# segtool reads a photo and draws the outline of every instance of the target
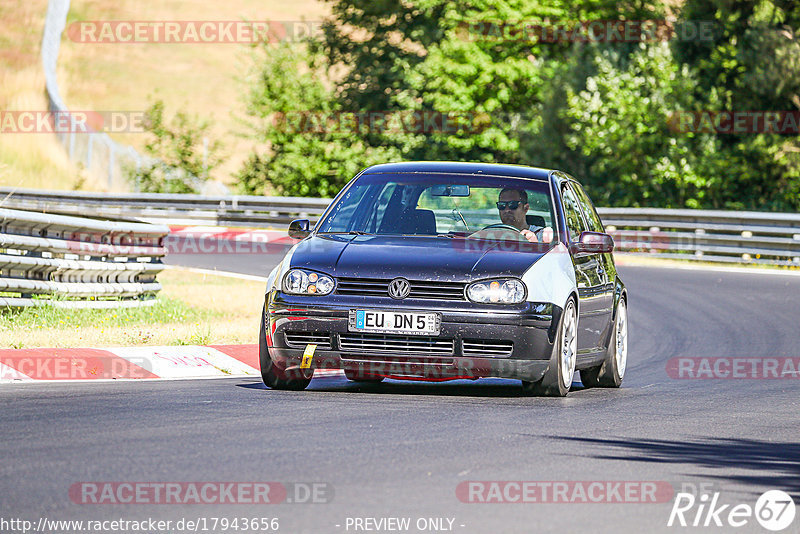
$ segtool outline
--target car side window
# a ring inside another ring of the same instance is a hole
[[[562,198],[565,216],[567,223],[569,233],[570,241],[574,242],[578,241],[581,233],[587,229],[581,215],[579,202],[569,186],[565,184],[562,190]]]
[[[588,225],[590,231],[597,232],[604,232],[604,228],[601,220],[588,196],[580,185],[573,183],[572,187],[581,206],[584,217]]]

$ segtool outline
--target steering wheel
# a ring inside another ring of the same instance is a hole
[[[509,230],[513,230],[515,232],[519,233],[520,231],[519,229],[513,226],[507,224],[501,223],[495,223],[484,227],[482,230],[485,230],[493,228],[500,228]]]

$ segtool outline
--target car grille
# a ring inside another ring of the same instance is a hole
[[[457,282],[439,282],[410,280],[410,292],[407,298],[416,299],[459,300],[465,300],[464,291],[465,283]],[[383,279],[339,278],[337,282],[336,294],[344,295],[388,297],[388,287],[391,280]]]
[[[368,353],[385,353],[425,355],[452,355],[454,351],[454,340],[423,336],[406,336],[371,334],[339,334],[339,344],[341,352]]]
[[[513,342],[501,340],[469,340],[465,339],[462,343],[464,356],[489,357],[499,357],[510,356],[513,350]]]
[[[285,334],[286,342],[289,347],[298,348],[304,348],[309,344],[316,344],[318,349],[323,350],[331,350],[331,338],[329,334],[316,332],[293,332],[287,331]]]

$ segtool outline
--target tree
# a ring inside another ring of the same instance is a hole
[[[695,83],[687,67],[678,67],[673,60],[669,44],[641,44],[638,51],[623,61],[618,53],[608,49],[595,59],[597,72],[586,79],[586,88],[579,92],[569,90],[567,96],[567,115],[575,122],[565,140],[570,149],[580,151],[589,163],[586,175],[582,177],[596,201],[604,205],[684,207],[700,207],[716,188],[719,177],[709,176],[703,172],[708,161],[715,158],[717,144],[712,134],[680,131],[680,125],[675,123],[685,113],[692,112],[696,104],[692,95]]]
[[[352,114],[343,113],[331,90],[326,88],[323,68],[319,66],[324,60],[300,45],[285,43],[277,45],[263,43],[254,50],[254,69],[250,76],[250,90],[247,99],[247,111],[250,129],[258,140],[268,145],[266,152],[252,154],[237,176],[240,190],[247,194],[263,194],[269,185],[283,195],[321,197],[332,197],[359,171],[368,165],[398,158],[394,150],[371,146],[363,140],[362,127],[352,119]]]
[[[145,113],[145,128],[150,137],[145,145],[145,152],[151,157],[138,168],[128,170],[128,178],[138,191],[166,193],[199,193],[203,185],[209,178],[209,173],[224,160],[219,154],[223,145],[217,139],[204,148],[204,141],[211,123],[190,117],[180,110],[168,124],[164,116],[164,102],[157,99]]]
[[[705,108],[711,90],[718,96],[720,109],[739,112],[783,112],[800,110],[800,4],[791,0],[687,0],[681,12],[682,19],[713,21],[714,29],[710,39],[698,39],[675,42],[676,57],[679,62],[690,67],[696,75],[695,95]],[[706,173],[724,177],[724,181],[711,197],[715,207],[781,210],[797,210],[800,206],[800,136],[747,131],[720,134],[715,137],[720,150],[718,157],[708,162]]]

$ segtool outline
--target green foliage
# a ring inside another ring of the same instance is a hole
[[[565,137],[567,147],[583,155],[588,165],[585,181],[595,201],[602,205],[697,207],[703,204],[706,194],[715,187],[714,178],[703,173],[703,163],[714,158],[717,147],[713,135],[678,131],[680,125],[675,123],[673,117],[692,111],[696,104],[692,96],[694,81],[688,68],[675,65],[668,44],[660,43],[652,45],[643,44],[630,58],[623,58],[613,50],[603,50],[595,59],[596,73],[586,79],[586,88],[578,93],[568,87],[566,117],[572,120],[571,130]]]
[[[255,136],[269,147],[262,154],[253,154],[238,175],[241,190],[248,193],[262,193],[268,184],[287,195],[332,196],[360,169],[374,162],[397,160],[462,160],[526,164],[564,169],[585,183],[599,205],[788,210],[800,209],[800,139],[796,136],[752,132],[736,134],[690,131],[675,126],[682,113],[734,111],[791,111],[800,109],[800,4],[786,0],[687,0],[682,5],[678,25],[712,23],[711,34],[670,42],[538,42],[505,30],[533,24],[574,26],[586,20],[661,20],[668,13],[667,2],[652,0],[622,3],[611,0],[557,0],[545,3],[516,0],[445,1],[329,0],[332,13],[320,42],[258,46],[247,110]],[[343,129],[341,117],[371,112],[397,116],[413,113],[461,117],[458,128],[387,129],[361,123]]]
[[[783,0],[754,0],[735,2],[727,0],[687,0],[682,11],[682,19],[714,21],[715,29],[710,40],[678,41],[675,47],[677,60],[690,67],[695,74],[695,93],[702,109],[712,108],[708,95],[713,92],[718,97],[720,108],[740,112],[799,111],[800,107],[800,3]],[[718,152],[706,161],[704,172],[710,176],[724,177],[718,187],[709,193],[705,205],[715,207],[794,211],[800,207],[800,137],[763,133],[742,132],[717,135]]]
[[[323,59],[301,46],[284,43],[277,46],[264,44],[255,50],[257,68],[252,72],[247,111],[250,127],[257,139],[269,145],[268,151],[262,154],[253,153],[237,175],[240,190],[247,194],[263,194],[268,183],[281,194],[290,196],[329,197],[334,195],[359,171],[369,165],[398,158],[398,151],[388,148],[370,146],[363,138],[361,129],[352,119],[352,115],[341,113],[341,106],[326,87],[321,75],[309,67]]]
[[[204,148],[204,139],[208,134],[210,123],[190,117],[180,110],[168,125],[164,115],[164,103],[157,99],[145,113],[145,127],[149,135],[145,148],[146,153],[153,158],[136,169],[128,169],[128,178],[139,191],[146,192],[173,193],[199,193],[204,182],[208,180],[210,172],[222,162],[222,158],[219,154],[222,146],[217,139]]]
[[[151,306],[113,309],[76,309],[64,308],[48,305],[20,308],[0,308],[0,333],[11,332],[17,329],[73,329],[91,326],[104,327],[127,326],[133,324],[147,324],[173,322],[190,322],[205,318],[205,315],[193,309],[181,301],[159,296]]]
[[[327,0],[331,7],[332,16],[324,26],[324,40],[320,43],[312,43],[313,51],[322,55],[328,65],[342,65],[347,67],[342,79],[336,83],[335,95],[342,108],[351,111],[390,111],[398,108],[395,98],[399,93],[408,90],[406,76],[414,71],[425,58],[426,51],[434,44],[442,40],[446,21],[442,16],[448,3],[444,0],[423,0],[418,2],[387,0]]]

